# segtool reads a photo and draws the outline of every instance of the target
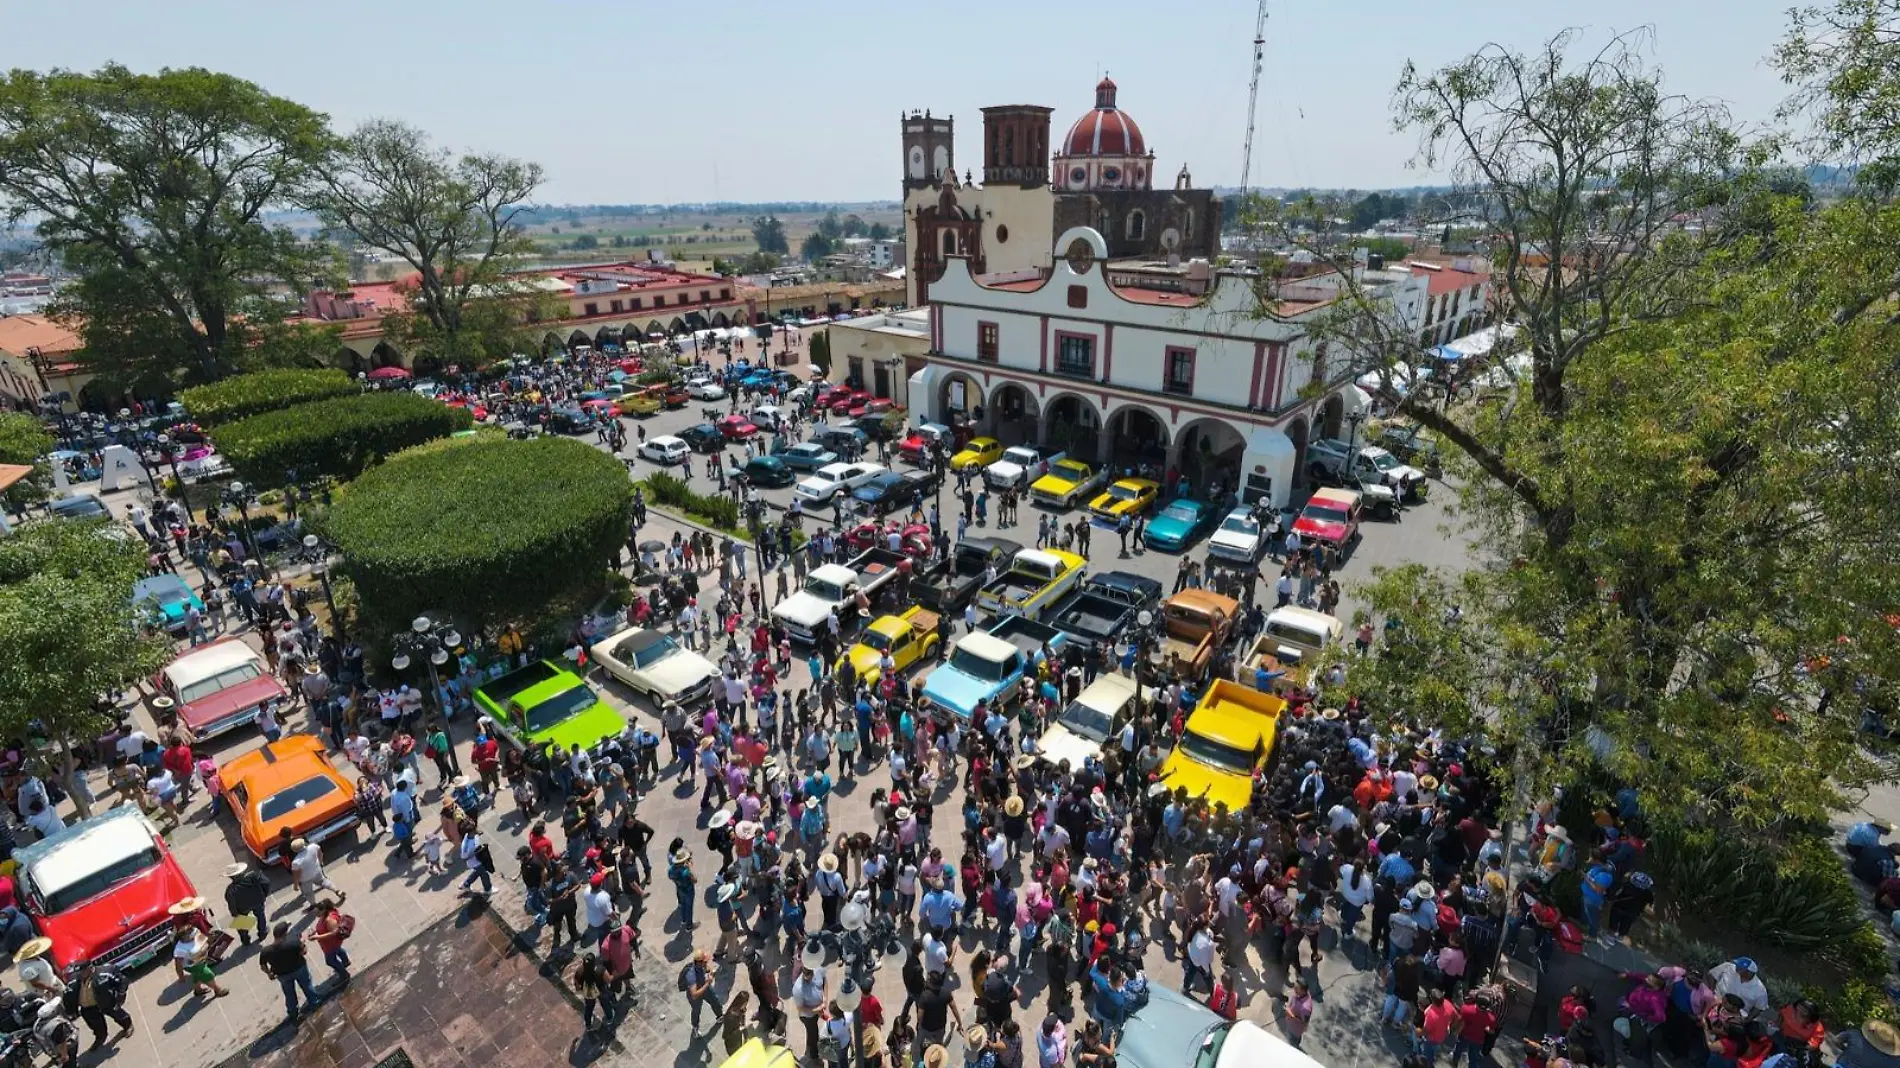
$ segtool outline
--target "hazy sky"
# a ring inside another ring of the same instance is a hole
[[[422,126],[445,145],[507,153],[540,162],[550,175],[541,199],[553,203],[894,199],[900,190],[899,112],[919,107],[958,118],[958,167],[981,171],[980,107],[1014,102],[1052,106],[1056,138],[1092,103],[1092,86],[1104,70],[1120,84],[1120,105],[1139,122],[1164,176],[1188,162],[1198,186],[1239,182],[1256,3],[1251,0],[968,0],[914,5],[864,0],[502,3],[487,0],[336,1],[300,5],[213,0],[45,0],[0,7],[0,66],[90,69],[113,59],[142,70],[193,65],[228,71],[330,115],[341,127],[382,116]],[[1599,0],[1587,6],[1506,1],[1294,3],[1272,2],[1254,155],[1254,185],[1386,187],[1430,180],[1406,166],[1414,144],[1389,126],[1389,93],[1405,61],[1440,66],[1490,41],[1526,48],[1573,24],[1601,42],[1612,32],[1653,25],[1656,57],[1676,92],[1725,100],[1743,121],[1766,121],[1785,91],[1762,61],[1785,27],[1781,0]]]

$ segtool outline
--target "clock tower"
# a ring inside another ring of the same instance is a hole
[[[903,187],[906,192],[935,187],[946,172],[954,172],[954,118],[934,118],[928,111],[910,113],[902,117]]]

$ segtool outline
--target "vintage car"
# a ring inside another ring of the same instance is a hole
[[[721,451],[727,442],[727,437],[715,423],[701,423],[687,428],[679,432],[678,437],[696,452],[709,453]]]
[[[1180,496],[1167,504],[1147,524],[1143,533],[1144,543],[1150,548],[1166,552],[1182,552],[1207,533],[1219,514],[1212,504]]]
[[[840,656],[837,666],[840,670],[849,662],[860,682],[875,686],[882,677],[880,665],[883,654],[889,653],[897,672],[902,672],[916,663],[928,661],[938,648],[938,615],[920,607],[912,607],[899,614],[881,616],[865,627],[852,647]]]
[[[1362,495],[1357,491],[1333,488],[1322,488],[1314,492],[1294,522],[1292,529],[1309,543],[1323,542],[1342,550],[1357,537],[1362,518]]]
[[[162,719],[167,712],[192,730],[194,737],[201,742],[255,721],[260,707],[267,702],[284,702],[289,693],[273,674],[263,656],[237,636],[229,636],[183,652],[151,680],[161,696],[153,702]]]
[[[934,423],[924,423],[910,430],[899,443],[897,449],[903,460],[915,464],[926,462],[940,441],[947,449],[952,439],[952,433],[949,427]]]
[[[264,865],[289,864],[288,842],[300,838],[319,843],[350,829],[359,821],[355,808],[356,787],[330,761],[323,742],[310,734],[289,735],[232,759],[218,770],[246,846]]]
[[[1122,518],[1133,519],[1152,506],[1161,488],[1155,481],[1139,478],[1118,480],[1089,503],[1092,526],[1113,530],[1117,528]]]
[[[50,957],[55,967],[64,974],[80,959],[130,970],[168,951],[173,941],[172,905],[199,895],[156,827],[134,805],[126,804],[72,824],[56,834],[14,851],[19,901],[39,932],[53,941]]]
[[[590,657],[611,676],[660,706],[670,702],[695,710],[712,701],[713,688],[720,676],[718,668],[701,655],[683,647],[672,636],[657,630],[636,627],[623,630],[597,642],[590,648]]]
[[[1100,757],[1104,745],[1133,713],[1137,691],[1136,683],[1132,678],[1115,672],[1101,675],[1064,708],[1038,740],[1036,750],[1039,758],[1053,765],[1065,764],[1073,771],[1080,771],[1087,760]]]
[[[204,610],[203,602],[184,580],[170,572],[141,579],[134,585],[133,602],[136,607],[174,636],[183,636],[188,628],[188,610],[195,607],[201,614]]]
[[[673,409],[683,408],[692,401],[692,397],[687,388],[681,383],[672,383],[667,386],[663,395],[663,403],[666,408]]]
[[[1077,554],[1055,549],[1043,550],[1025,549],[1016,555],[1009,569],[980,588],[975,599],[977,607],[995,616],[1020,616],[1036,621],[1071,590],[1080,586],[1086,574],[1088,560]]]
[[[640,457],[661,465],[670,465],[684,463],[690,459],[691,451],[687,443],[679,437],[664,435],[652,438],[639,445],[637,452]]]
[[[1278,719],[1287,706],[1285,700],[1227,679],[1218,679],[1209,687],[1185,723],[1184,733],[1158,770],[1157,779],[1170,789],[1183,788],[1190,798],[1203,798],[1210,807],[1221,803],[1229,813],[1244,812],[1252,799],[1253,777],[1268,761],[1276,735]]]
[[[1096,469],[1081,461],[1065,457],[1053,463],[1046,473],[1032,483],[1029,488],[1030,497],[1035,503],[1062,510],[1072,508],[1078,500],[1093,493],[1105,477],[1106,469]]]
[[[1007,617],[985,631],[967,632],[955,642],[945,662],[932,669],[924,679],[923,698],[929,707],[968,724],[979,705],[990,707],[1009,703],[1034,684],[1035,675],[1045,649],[1059,656],[1066,642],[1066,634],[1021,617]]]
[[[972,467],[985,467],[1001,458],[1004,448],[998,439],[987,437],[972,438],[964,447],[949,459],[949,468],[954,471]]]
[[[806,505],[828,504],[841,492],[848,494],[884,472],[885,468],[877,463],[831,463],[797,483],[793,496]]]
[[[551,742],[565,749],[578,743],[584,750],[625,729],[626,723],[622,715],[606,702],[575,672],[552,661],[541,659],[477,687],[474,696],[477,707],[492,719],[500,736],[511,744],[524,749]]]
[[[838,462],[838,454],[821,443],[815,442],[807,442],[776,449],[772,455],[789,467],[798,471],[814,471],[825,466]]]
[[[736,470],[737,477],[746,484],[768,488],[780,488],[792,485],[797,479],[797,473],[780,457],[767,455],[750,458]]]
[[[704,401],[717,401],[724,400],[726,396],[725,389],[716,381],[709,378],[691,382],[687,387],[688,394],[694,399]]]
[[[744,416],[733,414],[720,418],[714,425],[727,441],[743,441],[756,436],[759,428]]]

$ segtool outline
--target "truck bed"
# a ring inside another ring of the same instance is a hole
[[[868,591],[889,581],[908,559],[903,553],[877,548],[873,548],[848,561],[846,566],[858,574],[860,588]]]
[[[1047,644],[1053,648],[1061,644],[1063,634],[1055,628],[1018,616],[1011,616],[1000,622],[988,632],[994,637],[1007,641],[1024,652],[1034,654]]]
[[[1133,610],[1128,605],[1095,593],[1083,592],[1068,599],[1047,618],[1057,628],[1091,641],[1104,641],[1110,639],[1122,629]]]

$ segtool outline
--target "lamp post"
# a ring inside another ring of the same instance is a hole
[[[1135,645],[1134,671],[1136,686],[1136,699],[1135,708],[1140,711],[1145,711],[1143,692],[1143,675],[1148,659],[1147,650],[1151,638],[1152,628],[1156,618],[1152,610],[1144,608],[1137,613],[1135,630],[1131,638]]]
[[[224,503],[234,506],[239,510],[242,524],[241,539],[261,568],[263,562],[248,515],[248,505],[253,497],[243,482],[235,481],[227,486],[221,495]]]
[[[178,488],[178,498],[186,513],[187,523],[191,520],[189,502],[185,490],[185,486],[176,456],[176,443],[168,433],[160,433],[157,438],[161,453],[169,463],[172,474]]]
[[[335,607],[332,588],[328,577],[329,559],[335,548],[318,535],[312,533],[304,535],[300,557],[308,563],[313,574],[318,577],[330,615],[332,629],[339,641],[347,640],[347,635]]]
[[[439,668],[447,664],[451,656],[451,650],[462,644],[462,637],[450,623],[438,624],[425,615],[416,617],[409,632],[397,634],[392,641],[397,650],[390,663],[398,671],[406,671],[416,657],[421,657],[426,665],[431,684],[431,696],[439,713],[446,721],[447,713],[440,696]]]

